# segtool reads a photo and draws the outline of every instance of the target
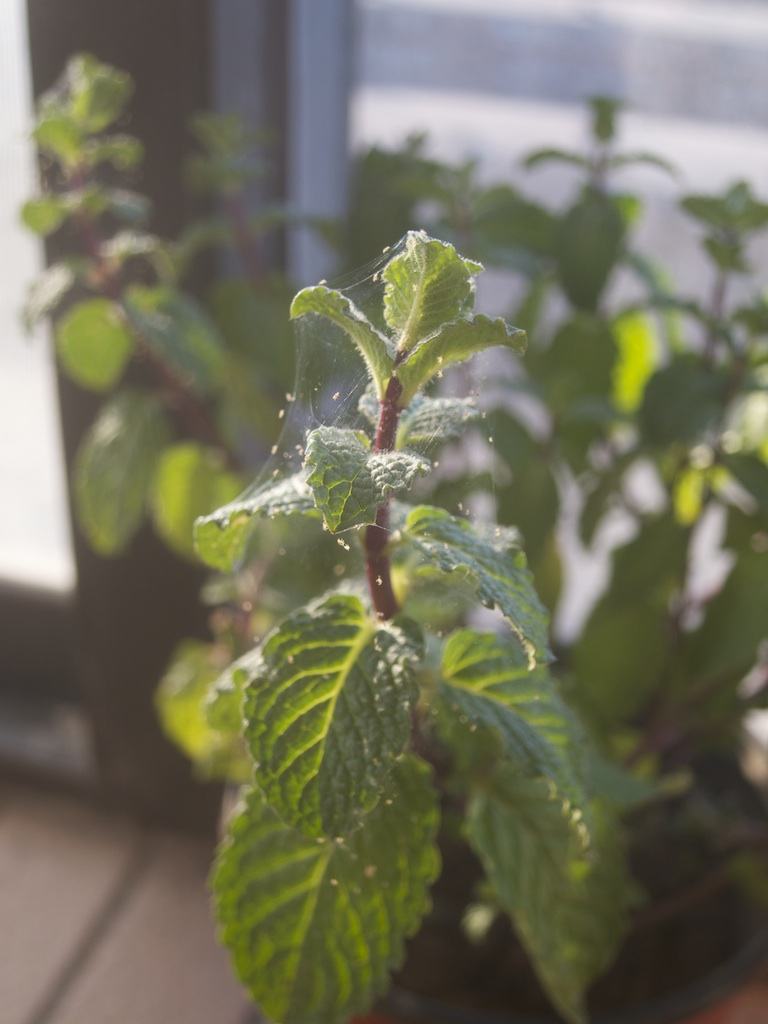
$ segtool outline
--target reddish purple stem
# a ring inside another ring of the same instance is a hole
[[[385,501],[377,509],[375,525],[369,525],[366,529],[364,545],[366,554],[366,572],[373,605],[380,619],[391,619],[397,614],[399,607],[392,585],[390,564],[387,548],[389,537],[389,502]],[[392,376],[381,404],[380,415],[373,448],[374,452],[388,452],[394,449],[400,411],[398,404],[403,389],[396,376]]]

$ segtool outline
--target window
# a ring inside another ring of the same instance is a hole
[[[74,569],[66,510],[65,485],[53,367],[45,330],[38,331],[33,338],[25,337],[20,320],[20,310],[27,285],[43,266],[41,246],[20,226],[19,205],[37,188],[33,146],[28,136],[31,112],[31,91],[24,3],[20,0],[10,0],[0,8],[0,239],[2,266],[0,281],[0,463],[4,499],[0,504],[0,579],[66,592],[74,586]]]

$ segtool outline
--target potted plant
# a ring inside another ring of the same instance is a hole
[[[703,224],[716,275],[710,306],[676,295],[656,265],[634,252],[631,231],[638,201],[611,190],[612,172],[648,155],[616,152],[614,103],[593,103],[594,146],[587,156],[548,149],[530,160],[561,159],[586,172],[585,184],[564,214],[544,209],[504,184],[481,188],[471,166],[446,167],[424,158],[416,141],[394,158],[392,210],[401,218],[425,198],[450,244],[413,230],[339,291],[324,284],[299,292],[290,308],[300,345],[296,383],[283,400],[284,376],[270,388],[274,422],[285,424],[267,465],[241,495],[244,421],[270,432],[252,398],[248,328],[236,327],[243,289],[222,295],[213,319],[179,289],[179,249],[134,229],[104,239],[100,229],[137,205],[94,179],[96,165],[134,163],[136,143],[102,133],[119,116],[129,88],[118,72],[81,57],[42,104],[35,137],[53,161],[54,192],[27,206],[24,219],[42,234],[71,222],[89,255],[51,268],[32,294],[31,316],[47,313],[72,286],[97,293],[59,318],[56,341],[63,365],[86,386],[109,392],[136,351],[156,376],[158,387],[109,401],[83,448],[77,484],[85,527],[105,553],[125,545],[148,506],[159,531],[189,556],[195,514],[197,552],[219,574],[206,588],[215,639],[181,646],[159,691],[160,712],[169,731],[205,771],[244,784],[213,872],[216,912],[239,977],[275,1021],[341,1021],[368,1008],[396,979],[380,1012],[389,1019],[474,1020],[660,1021],[690,1019],[729,987],[759,952],[766,884],[766,827],[759,799],[742,778],[738,761],[744,716],[766,702],[766,382],[768,315],[762,296],[729,304],[729,279],[748,272],[747,239],[768,220],[768,209],[742,184],[720,197],[688,197],[685,208]],[[617,508],[627,538],[613,550],[606,593],[570,636],[549,628],[561,589],[563,519],[575,519],[588,544]],[[234,123],[198,121],[207,154],[194,176],[224,189],[235,240],[244,241]],[[472,311],[478,264],[458,249],[527,278],[527,295],[513,318],[531,337],[523,360],[524,332]],[[694,576],[703,530],[722,524],[731,569],[703,591]],[[644,286],[630,306],[608,308],[605,291],[619,266],[632,269]],[[478,394],[470,395],[465,360],[486,348],[499,352]],[[263,333],[269,368],[286,365],[287,336]],[[148,257],[157,281],[136,283],[127,260]],[[375,235],[381,225],[361,196],[353,212]],[[185,245],[223,237],[216,221],[187,236]],[[361,180],[382,170],[375,154],[361,164]],[[464,394],[444,391],[456,363]],[[171,443],[170,408],[185,443]]]

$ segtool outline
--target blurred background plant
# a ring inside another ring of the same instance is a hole
[[[59,82],[40,99],[33,133],[41,156],[43,194],[24,203],[22,218],[29,230],[44,237],[60,231],[72,255],[50,265],[30,287],[22,319],[30,330],[45,316],[53,316],[56,353],[62,370],[82,387],[105,397],[77,452],[72,489],[78,526],[96,552],[108,558],[124,553],[147,516],[161,539],[180,557],[193,560],[192,527],[196,518],[234,497],[269,453],[294,376],[294,350],[286,311],[294,289],[283,275],[267,271],[264,256],[276,229],[292,217],[284,206],[251,210],[244,196],[249,183],[267,172],[269,141],[250,131],[237,116],[200,113],[189,126],[198,150],[188,158],[188,187],[204,194],[213,212],[190,225],[175,239],[161,238],[150,231],[152,210],[146,198],[123,185],[138,176],[143,156],[139,141],[118,130],[133,92],[130,76],[85,54],[70,60]],[[241,610],[254,604],[257,574],[245,573],[231,586],[208,586],[202,596],[216,608],[209,620],[215,639],[211,645],[190,639],[179,645],[163,692],[196,693],[211,670],[228,663],[248,629]],[[214,258],[225,271],[199,296],[191,284],[197,263]],[[165,717],[168,728],[193,755],[201,752],[200,742],[186,733],[174,704]],[[132,360],[145,370],[139,386],[127,371]]]
[[[426,157],[423,139],[412,138],[399,153],[400,177],[387,168],[395,153],[369,152],[358,166],[358,185],[379,171],[400,197],[391,219],[427,224],[498,273],[496,292],[523,296],[508,308],[509,319],[529,332],[528,355],[514,366],[496,354],[475,380],[486,418],[474,445],[452,460],[437,495],[453,512],[494,508],[499,522],[519,527],[539,591],[555,616],[557,667],[569,698],[609,759],[641,778],[690,789],[686,813],[674,801],[650,831],[645,811],[635,815],[634,852],[647,859],[661,827],[667,836],[668,894],[683,884],[691,838],[698,870],[716,873],[724,885],[723,850],[735,873],[748,861],[753,896],[765,892],[767,834],[754,828],[753,808],[705,794],[696,773],[715,758],[734,764],[741,754],[745,720],[752,710],[768,707],[768,414],[768,303],[750,254],[753,241],[768,225],[768,208],[742,180],[716,195],[686,195],[679,200],[709,260],[709,293],[702,300],[677,293],[660,254],[640,251],[635,238],[643,213],[642,198],[621,188],[623,170],[642,163],[675,178],[675,168],[655,153],[624,151],[618,146],[620,103],[601,96],[590,101],[591,144],[585,153],[545,147],[525,157],[530,172],[552,161],[574,168],[574,194],[562,209],[543,206],[507,183],[482,184],[473,161],[447,166]]]

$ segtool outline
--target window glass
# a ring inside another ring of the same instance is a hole
[[[747,178],[759,192],[768,181],[768,58],[768,4],[735,0],[386,0],[356,0],[357,50],[351,113],[352,144],[357,150],[372,144],[396,146],[411,132],[426,132],[431,153],[448,160],[476,156],[487,180],[508,180],[535,197],[554,203],[568,195],[575,179],[573,172],[554,164],[527,173],[520,168],[520,156],[539,146],[575,147],[586,140],[585,98],[599,93],[626,101],[621,140],[626,148],[658,151],[679,168],[681,178],[675,182],[651,166],[624,172],[627,189],[640,191],[647,203],[639,243],[663,254],[681,287],[700,292],[709,282],[691,223],[675,207],[680,190],[714,191],[739,178]]]
[[[21,227],[18,207],[36,188],[35,154],[28,136],[31,114],[30,76],[24,0],[6,0],[0,6],[0,470],[2,500],[0,504],[0,578],[59,589],[71,588],[74,574],[66,510],[64,475],[52,363],[45,329],[27,338],[19,320],[26,286],[42,267],[42,246]]]

